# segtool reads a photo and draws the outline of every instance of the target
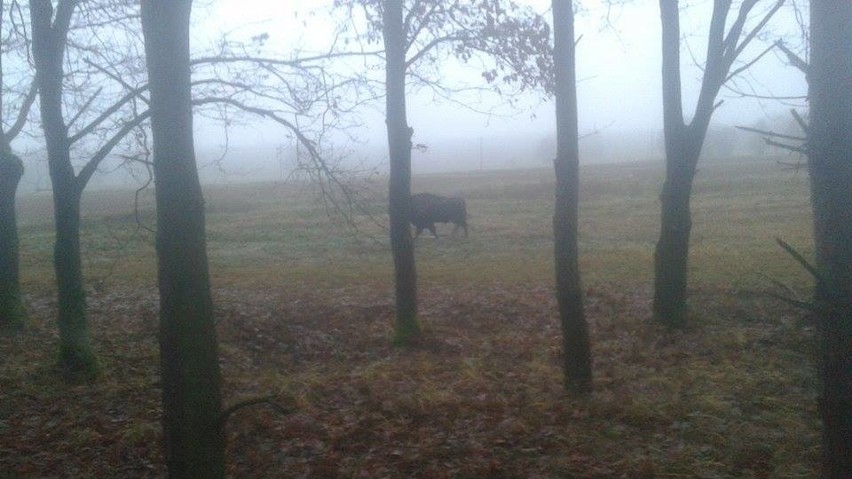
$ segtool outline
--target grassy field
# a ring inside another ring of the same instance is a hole
[[[561,392],[558,327],[552,289],[552,172],[548,170],[494,171],[416,177],[413,190],[463,195],[468,201],[470,237],[452,239],[449,226],[439,227],[440,239],[423,236],[417,242],[421,321],[427,330],[424,343],[410,350],[390,346],[393,311],[391,259],[384,231],[362,218],[362,236],[352,236],[340,222],[327,217],[310,190],[291,184],[218,185],[207,188],[208,242],[227,403],[270,394],[294,413],[285,416],[263,408],[243,410],[228,423],[228,471],[239,477],[817,477],[819,443],[812,327],[800,312],[762,294],[765,290],[808,297],[810,279],[773,241],[779,236],[809,256],[812,252],[807,176],[766,161],[704,164],[696,180],[690,272],[691,328],[677,332],[664,331],[649,321],[653,249],[657,232],[662,168],[655,164],[594,165],[582,169],[580,245],[587,314],[592,328],[596,391],[588,401],[567,397]],[[56,341],[50,196],[34,195],[20,199],[22,273],[32,324],[22,336],[0,340],[0,477],[160,476],[163,472],[159,430],[156,271],[152,194],[143,194],[135,211],[133,192],[88,192],[84,199],[83,242],[92,334],[103,372],[97,383],[60,387],[51,368]],[[385,207],[378,201],[371,209],[382,219]]]

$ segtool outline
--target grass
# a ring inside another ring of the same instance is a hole
[[[464,195],[470,215],[470,238],[449,238],[449,225],[438,240],[424,236],[416,241],[423,340],[411,348],[392,347],[393,305],[391,259],[383,232],[365,222],[362,226],[380,241],[353,238],[299,187],[275,183],[208,187],[208,242],[227,404],[269,394],[296,413],[283,416],[263,406],[239,411],[228,421],[228,474],[235,477],[818,477],[819,443],[812,327],[800,312],[760,294],[775,280],[807,296],[811,281],[772,240],[780,236],[809,256],[812,249],[806,175],[782,170],[772,161],[705,164],[696,179],[690,275],[690,328],[677,332],[664,331],[648,321],[653,247],[657,232],[661,167],[648,164],[587,166],[581,171],[581,264],[594,351],[595,394],[587,401],[566,396],[561,388],[559,333],[552,287],[552,172],[543,169],[415,177],[414,190]],[[137,226],[130,192],[94,192],[84,198],[84,252],[93,339],[103,375],[92,384],[64,386],[51,368],[56,346],[49,197],[31,195],[20,200],[22,271],[31,325],[20,336],[0,339],[0,476],[161,476],[164,472],[160,448],[156,273],[153,233]],[[153,226],[152,198],[145,197],[140,212],[144,225]]]

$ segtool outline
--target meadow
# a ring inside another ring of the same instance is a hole
[[[779,236],[806,255],[813,255],[807,172],[784,169],[773,160],[704,162],[696,178],[690,263],[690,327],[670,332],[650,322],[653,249],[658,231],[662,164],[643,163],[584,166],[581,173],[580,254],[594,357],[595,392],[588,400],[566,396],[561,385],[559,334],[553,290],[552,232],[553,172],[547,169],[485,171],[414,177],[413,190],[466,197],[471,235],[452,238],[450,225],[439,225],[440,239],[424,234],[416,243],[423,342],[411,348],[394,347],[390,342],[393,318],[392,267],[385,231],[364,217],[357,235],[326,212],[308,186],[290,182],[206,186],[208,242],[226,405],[257,397],[271,397],[283,410],[260,405],[235,413],[226,425],[228,475],[235,477],[817,477],[819,452],[813,327],[803,312],[766,294],[808,298],[812,285],[808,276],[773,240]],[[26,195],[19,200],[23,286],[31,322],[24,334],[0,339],[0,477],[158,477],[165,473],[160,447],[155,226],[152,192],[115,191],[92,191],[83,198],[83,244],[93,340],[102,375],[91,384],[64,385],[52,368],[56,345],[50,195]],[[380,197],[368,209],[383,222],[385,208]]]

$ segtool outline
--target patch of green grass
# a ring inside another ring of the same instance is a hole
[[[209,256],[213,278],[222,285],[258,284],[267,280],[290,285],[312,283],[341,287],[356,283],[388,284],[392,277],[386,234],[363,219],[361,227],[380,242],[350,236],[343,225],[328,216],[307,187],[270,183],[255,185],[221,185],[206,187]],[[773,241],[780,236],[807,255],[812,251],[809,201],[806,176],[783,170],[773,162],[756,161],[749,163],[714,163],[703,166],[696,179],[690,261],[690,283],[697,287],[761,288],[770,285],[767,276],[805,291],[810,279]],[[470,238],[450,238],[451,225],[438,225],[440,238],[436,240],[425,234],[417,240],[418,267],[423,283],[461,284],[501,282],[544,282],[552,278],[552,171],[544,169],[415,177],[413,190],[463,195],[468,200]],[[583,166],[581,174],[580,242],[582,272],[587,285],[622,282],[634,285],[650,285],[654,250],[659,225],[658,193],[663,169],[657,164]],[[149,285],[155,281],[153,234],[137,226],[132,192],[94,192],[84,199],[83,243],[86,274],[93,280]],[[21,198],[21,248],[25,284],[49,285],[52,249],[52,219],[46,213],[45,195]],[[139,214],[145,226],[156,227],[151,194],[143,197]],[[372,209],[382,213],[386,208],[379,202]]]

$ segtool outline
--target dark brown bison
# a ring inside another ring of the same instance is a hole
[[[465,238],[467,234],[467,217],[465,200],[461,198],[449,198],[427,193],[420,193],[411,196],[411,210],[410,221],[416,228],[415,238],[419,236],[424,229],[428,229],[436,238],[438,237],[435,227],[435,223],[446,223],[450,222],[454,223],[453,236],[461,226],[464,230]]]

